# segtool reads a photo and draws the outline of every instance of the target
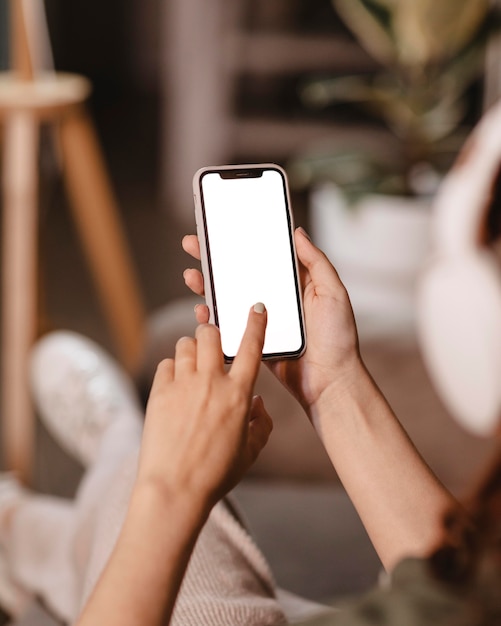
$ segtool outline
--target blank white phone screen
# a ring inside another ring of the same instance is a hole
[[[264,302],[268,312],[268,323],[263,354],[295,353],[302,348],[303,342],[299,298],[294,269],[293,253],[283,177],[278,170],[264,170],[261,177],[222,179],[218,172],[203,174],[202,187],[210,262],[212,268],[214,303],[220,328],[223,351],[226,356],[231,357],[237,353],[246,325],[250,307],[259,302]]]

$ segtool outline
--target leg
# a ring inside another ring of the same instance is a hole
[[[32,594],[40,597],[51,611],[60,619],[67,623],[75,614],[77,603],[77,589],[74,562],[72,556],[76,522],[76,509],[70,501],[48,496],[31,495],[26,493],[15,507],[10,518],[9,528],[4,535],[7,561],[12,579]]]
[[[19,615],[34,595],[40,596],[48,607],[60,619],[69,623],[76,618],[90,555],[95,549],[96,530],[102,523],[103,502],[111,495],[122,490],[118,468],[126,467],[134,469],[141,433],[141,410],[131,383],[111,359],[93,343],[69,332],[60,332],[45,336],[32,350],[31,373],[34,396],[41,418],[63,446],[89,468],[83,478],[74,502],[46,496],[37,496],[23,490],[12,477],[4,476],[0,481],[0,567],[0,602],[14,615]],[[126,510],[127,499],[122,503]]]
[[[129,483],[122,481],[122,468],[129,468],[133,480],[137,453],[140,446],[142,422],[142,411],[133,385],[117,363],[93,342],[73,332],[59,331],[45,336],[33,348],[31,360],[31,379],[33,393],[40,417],[60,445],[79,460],[87,469],[77,492],[73,507],[74,518],[61,547],[71,563],[77,601],[72,607],[71,621],[76,618],[87,575],[91,556],[95,551],[97,529],[104,523],[110,510],[107,502],[118,493],[123,493],[123,486]],[[126,510],[129,499],[127,493],[119,505]],[[118,515],[116,524],[120,524],[122,517]],[[113,527],[114,517],[110,523]]]
[[[0,597],[3,607],[16,616],[21,614],[34,596],[39,596],[53,614],[65,623],[73,622],[78,614],[91,555],[95,553],[97,530],[106,522],[111,521],[111,527],[121,523],[122,516],[109,517],[110,508],[102,504],[113,494],[122,493],[129,482],[122,483],[123,467],[129,469],[132,483],[140,440],[140,425],[124,418],[123,422],[114,422],[103,437],[98,458],[85,474],[74,501],[70,501],[45,495],[35,495],[19,489],[19,495],[6,510],[2,511],[0,495],[0,560],[4,554],[10,586],[9,597]],[[125,497],[120,505],[126,510],[128,501]]]
[[[79,596],[78,610],[82,607],[106,563],[113,548],[123,523],[127,511],[130,494],[135,478],[141,433],[137,425],[127,421],[123,423],[113,423],[103,437],[97,461],[87,471],[79,488],[76,505],[78,513],[78,523],[75,535],[74,554],[77,565]]]

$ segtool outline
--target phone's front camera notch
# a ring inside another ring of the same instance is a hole
[[[263,173],[263,169],[257,168],[251,168],[246,170],[238,169],[232,170],[234,169],[223,170],[219,171],[219,174],[222,179],[258,178],[262,177]]]

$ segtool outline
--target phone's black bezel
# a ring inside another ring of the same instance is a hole
[[[296,351],[273,353],[263,353],[262,360],[281,360],[298,358],[304,353],[306,345],[306,336],[304,322],[300,279],[294,241],[294,227],[286,177],[282,169],[271,165],[247,165],[243,167],[206,168],[201,174],[198,181],[201,212],[202,217],[208,268],[209,273],[213,312],[215,325],[219,328],[219,321],[217,307],[217,300],[215,291],[209,238],[206,217],[203,187],[203,178],[208,174],[217,173],[224,179],[256,178],[261,177],[265,171],[275,171],[279,173],[282,181],[283,193],[285,200],[290,252],[292,256],[297,309],[299,314],[299,318],[301,338],[301,345]],[[230,363],[234,360],[235,356],[229,356],[223,353],[225,362]]]

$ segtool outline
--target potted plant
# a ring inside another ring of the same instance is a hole
[[[376,73],[309,80],[301,91],[308,106],[320,108],[348,102],[362,107],[380,122],[383,130],[375,139],[358,145],[338,143],[314,149],[291,162],[289,170],[293,184],[312,187],[311,226],[313,237],[330,255],[348,288],[357,317],[369,316],[373,327],[378,324],[393,331],[400,324],[407,330],[413,323],[413,286],[428,249],[430,199],[461,146],[468,130],[464,123],[468,108],[468,91],[484,71],[486,42],[500,20],[490,0],[332,0],[335,8],[366,50],[377,60],[380,68]]]

